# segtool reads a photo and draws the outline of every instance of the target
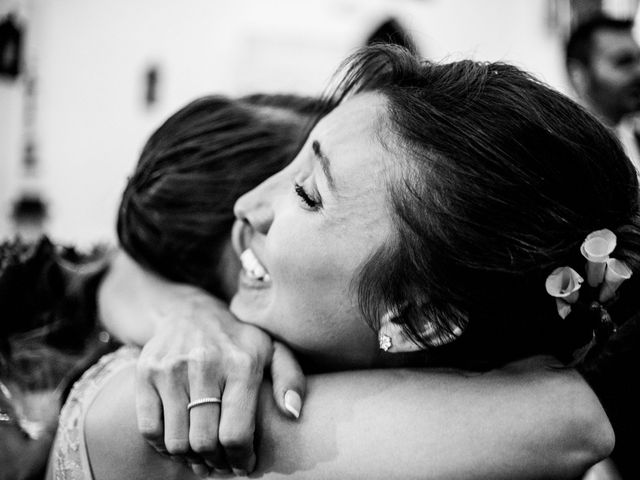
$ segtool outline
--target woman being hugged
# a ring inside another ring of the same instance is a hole
[[[266,401],[261,404],[258,470],[275,478],[291,472],[300,478],[418,478],[489,478],[574,477],[611,450],[612,432],[594,398],[573,370],[545,367],[577,364],[597,352],[617,326],[626,324],[638,310],[633,277],[607,298],[599,298],[605,275],[588,288],[574,275],[558,289],[546,288],[548,277],[560,267],[570,267],[590,280],[580,248],[588,235],[606,228],[617,240],[613,254],[624,277],[639,268],[638,183],[634,169],[610,132],[576,104],[511,65],[466,61],[447,64],[424,63],[406,51],[385,47],[365,49],[351,59],[336,95],[338,106],[315,126],[303,148],[291,164],[237,201],[233,245],[244,266],[230,309],[241,321],[260,327],[298,352],[304,364],[316,371],[408,366],[456,367],[457,372],[402,370],[360,371],[311,377],[304,415],[296,424],[281,420]],[[230,434],[224,417],[243,400],[226,386],[233,374],[219,358],[208,357],[188,371],[189,382],[157,377],[156,384],[173,380],[168,398],[160,394],[166,428],[173,431],[171,411],[183,418],[190,445],[198,444],[190,433],[204,423],[220,426],[220,447],[208,452],[213,460],[223,452],[252,452],[253,425],[245,421]],[[162,472],[165,459],[138,445],[133,428],[132,373],[123,370],[121,382],[107,384],[89,412],[87,434],[91,458],[116,457],[118,465],[94,463],[95,478],[116,478],[124,472]],[[116,449],[108,432],[114,429],[128,434],[137,454]],[[117,408],[106,400],[116,392]]]
[[[135,170],[130,177],[121,202],[117,224],[121,248],[135,256],[138,264],[162,274],[165,279],[197,285],[212,297],[200,302],[208,307],[225,305],[235,291],[240,264],[230,245],[231,228],[234,221],[233,205],[237,198],[288,164],[299,149],[323,105],[317,99],[293,95],[265,95],[257,94],[235,99],[214,95],[200,98],[183,107],[164,122],[146,142]],[[226,351],[234,351],[236,344],[269,360],[273,358],[286,366],[294,361],[284,346],[272,342],[265,333],[256,328],[245,328],[227,312],[220,310],[217,320],[190,324],[186,329],[163,300],[145,305],[133,276],[119,276],[121,263],[129,260],[121,250],[111,256],[106,275],[109,279],[102,285],[102,289],[128,300],[127,307],[140,307],[144,313],[141,318],[112,315],[113,305],[101,304],[99,332],[104,327],[115,337],[134,344],[145,344],[153,325],[144,321],[147,314],[163,321],[165,337],[158,335],[146,345],[140,360],[153,357],[156,345],[166,337],[177,348],[183,343],[191,349],[204,337],[222,332],[227,343]],[[105,382],[114,369],[139,352],[124,348],[112,362],[101,362],[75,388],[63,412],[58,440],[49,464],[63,478],[91,475],[83,435],[84,415],[98,389],[90,385],[95,379]],[[100,279],[94,274],[89,281],[77,280],[78,284],[86,287],[81,297],[96,304],[95,292]],[[190,298],[195,289],[185,286],[166,292],[181,299]],[[76,315],[85,324],[95,317],[82,318],[80,314],[92,312],[86,308]],[[166,389],[155,387],[150,392],[171,393],[172,387]],[[141,411],[155,413],[153,403],[149,409],[141,401]],[[154,279],[154,287],[161,285],[160,277],[146,276],[145,280]],[[145,391],[143,383],[139,390],[142,398]],[[63,308],[70,302],[59,302]],[[159,353],[171,355],[174,351]]]

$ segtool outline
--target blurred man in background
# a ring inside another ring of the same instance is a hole
[[[620,20],[599,16],[581,24],[572,32],[566,46],[566,66],[570,81],[583,104],[610,127],[615,129],[628,155],[640,172],[640,121],[636,115],[640,110],[640,48],[633,35],[633,20]]]

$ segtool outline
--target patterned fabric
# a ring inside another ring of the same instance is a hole
[[[85,444],[84,433],[84,420],[88,409],[97,395],[110,378],[137,360],[139,353],[139,349],[131,346],[125,346],[116,351],[101,358],[99,362],[86,371],[79,381],[75,383],[62,410],[56,437],[49,461],[49,472],[48,479],[63,480],[92,480],[92,475]]]

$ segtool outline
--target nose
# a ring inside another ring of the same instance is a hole
[[[236,202],[234,206],[234,214],[236,218],[248,224],[257,232],[263,234],[267,234],[274,218],[273,202],[273,198],[276,192],[277,179],[274,179],[277,175],[268,179],[253,189],[241,196]]]

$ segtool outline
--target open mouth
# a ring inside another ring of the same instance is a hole
[[[255,282],[261,282],[266,283],[270,281],[270,276],[266,269],[260,262],[252,250],[248,248],[241,253],[240,258],[243,271],[248,279]]]
[[[234,249],[240,260],[242,268],[241,275],[241,284],[247,287],[254,288],[260,288],[270,285],[271,278],[267,270],[250,247],[249,247],[251,235],[250,227],[244,222],[240,220],[236,220],[232,229],[232,244]]]

